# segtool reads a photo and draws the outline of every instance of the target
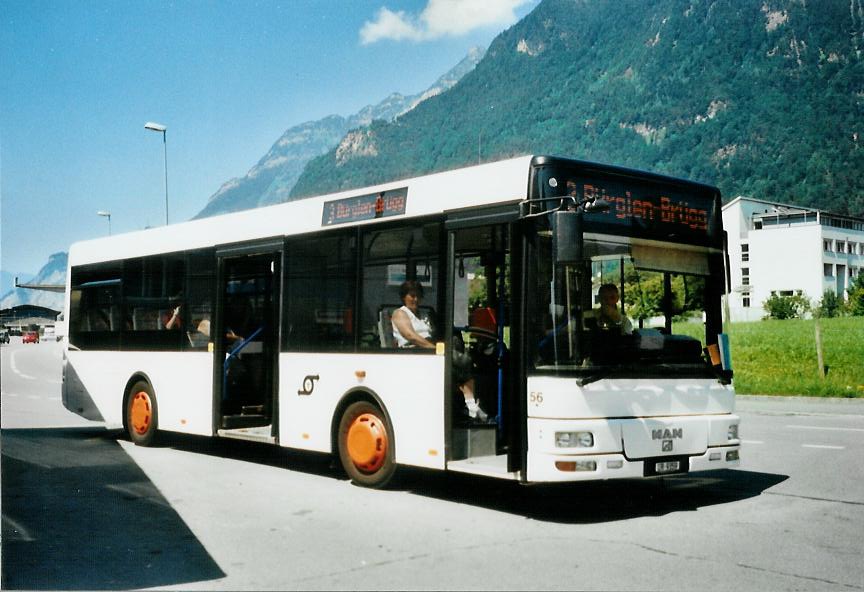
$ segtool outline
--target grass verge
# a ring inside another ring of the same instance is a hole
[[[748,323],[732,323],[729,329],[736,392],[751,394],[823,396],[828,397],[864,397],[864,316],[820,319],[822,338],[823,361],[828,371],[824,378],[820,377],[815,338],[816,320],[771,320]]]

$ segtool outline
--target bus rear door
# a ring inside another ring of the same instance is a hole
[[[277,416],[277,388],[279,324],[279,297],[282,251],[281,244],[275,245],[229,249],[218,252],[219,286],[213,330],[215,348],[214,363],[214,421],[217,433],[223,436],[231,436],[275,442],[279,429],[273,418]]]

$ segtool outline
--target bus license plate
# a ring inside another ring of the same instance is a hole
[[[666,474],[680,471],[680,461],[669,461],[657,462],[655,465],[655,470],[657,474]]]

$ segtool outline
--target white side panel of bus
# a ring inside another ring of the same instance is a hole
[[[528,378],[528,417],[556,419],[584,419],[626,417],[645,417],[718,414],[732,413],[734,409],[734,391],[730,385],[722,385],[717,380],[708,378],[676,379],[602,379],[581,387],[577,384],[575,379],[547,376],[533,376]]]
[[[130,378],[137,372],[143,373],[150,379],[158,406],[158,428],[164,430],[203,435],[212,435],[212,354],[204,352],[182,352],[174,353],[152,352],[94,352],[69,350],[68,355],[68,365],[73,369],[87,394],[95,404],[107,424],[122,425],[124,391]]]
[[[331,453],[336,451],[331,449],[331,427],[336,406],[348,391],[359,388],[374,392],[382,402],[391,420],[395,439],[396,461],[401,464],[443,469],[445,464],[444,433],[444,357],[435,355],[387,354],[289,354],[280,355],[280,444],[286,447]],[[297,394],[303,388],[306,376],[318,376],[311,395]]]

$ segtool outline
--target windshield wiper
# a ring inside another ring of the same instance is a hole
[[[608,372],[598,372],[584,376],[580,376],[576,378],[577,385],[581,387],[608,377],[610,373]]]

